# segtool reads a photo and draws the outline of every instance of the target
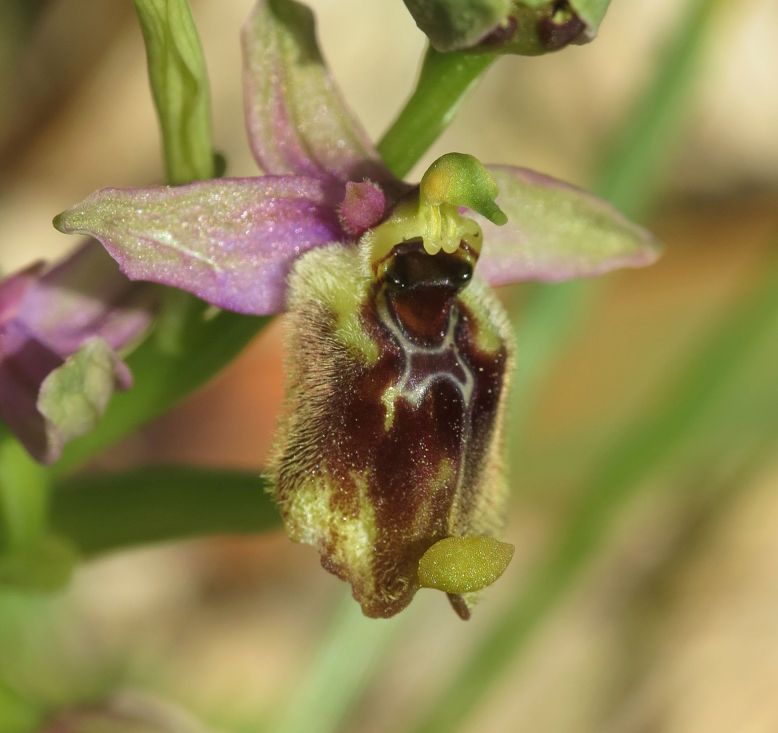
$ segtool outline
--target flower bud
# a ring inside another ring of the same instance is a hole
[[[445,52],[460,50],[527,55],[538,55],[560,49],[572,43],[580,44],[593,40],[610,0],[403,0],[420,28],[429,37],[431,45],[438,51]]]

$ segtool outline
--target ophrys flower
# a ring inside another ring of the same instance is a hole
[[[650,236],[605,203],[573,187],[522,169],[482,165],[469,155],[449,154],[436,161],[416,187],[397,180],[386,168],[341,99],[317,49],[311,12],[297,2],[259,2],[243,31],[247,124],[254,155],[266,174],[255,178],[210,180],[179,187],[99,191],[58,217],[55,224],[64,232],[87,232],[101,240],[129,276],[185,288],[215,305],[247,313],[266,314],[289,308],[287,400],[271,467],[275,495],[290,536],[318,547],[324,566],[349,582],[367,615],[390,616],[403,608],[423,584],[446,591],[460,615],[467,616],[469,595],[493,581],[510,560],[511,548],[493,539],[502,524],[505,487],[500,464],[501,416],[513,351],[505,314],[488,286],[526,279],[559,280],[652,262],[656,253]]]

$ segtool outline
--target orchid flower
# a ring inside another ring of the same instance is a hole
[[[154,297],[151,287],[131,284],[96,242],[87,242],[61,262],[51,267],[38,263],[0,281],[0,416],[34,458],[47,464],[57,459],[65,442],[91,429],[103,411],[115,387],[126,389],[131,385],[131,373],[116,353],[140,336],[152,320]]]
[[[367,616],[390,616],[406,606],[420,586],[444,590],[460,616],[467,617],[473,593],[490,584],[508,564],[513,548],[494,539],[502,524],[505,484],[500,467],[501,415],[514,352],[506,316],[488,286],[527,280],[557,281],[649,264],[657,255],[652,237],[595,196],[543,175],[510,166],[483,166],[469,155],[449,154],[436,161],[415,186],[394,178],[345,104],[325,66],[316,41],[312,14],[305,6],[286,0],[259,0],[243,31],[246,119],[251,147],[263,176],[202,181],[183,186],[100,190],[54,219],[60,231],[86,233],[100,240],[127,276],[186,289],[218,307],[255,315],[289,311],[287,402],[270,468],[274,494],[291,538],[319,547],[324,567],[348,581]]]

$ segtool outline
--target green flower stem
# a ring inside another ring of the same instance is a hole
[[[378,148],[383,159],[392,172],[400,178],[404,177],[450,123],[464,97],[496,58],[495,54],[439,53],[430,47],[426,52],[415,90],[395,121],[379,143]]]
[[[179,466],[156,466],[122,472],[81,476],[60,484],[52,497],[51,520],[54,531],[71,540],[83,556],[87,557],[144,544],[220,534],[259,533],[279,524],[277,512],[266,492],[266,482],[257,474],[249,472],[210,470]]]
[[[183,184],[194,180],[212,178],[215,171],[215,160],[212,143],[209,85],[201,44],[187,0],[134,0],[146,48],[149,77],[160,124],[167,181],[172,184]]]

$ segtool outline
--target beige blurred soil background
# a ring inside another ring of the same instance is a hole
[[[517,557],[464,627],[437,594],[422,591],[390,640],[391,652],[343,731],[379,733],[402,730],[504,606],[572,504],[576,477],[605,450],[613,430],[646,405],[680,353],[727,312],[755,281],[778,242],[778,4],[773,0],[731,0],[721,17],[695,84],[677,150],[649,224],[666,245],[666,257],[653,269],[608,276],[601,298],[546,382],[533,410],[527,444],[511,447],[524,461],[508,525]],[[468,727],[479,733],[522,731],[556,733],[776,733],[778,726],[778,455],[749,471],[726,457],[708,469],[689,472],[684,490],[658,482],[631,505],[604,550]],[[85,634],[94,657],[123,655],[131,679],[162,692],[218,725],[242,719],[265,723],[295,701],[295,693],[346,588],[320,569],[314,550],[292,544],[279,532],[254,539],[211,540],[127,553],[85,566],[61,606],[73,634]],[[159,141],[147,86],[143,46],[128,1],[52,0],[23,44],[7,25],[4,49],[12,61],[0,73],[0,271],[7,272],[39,257],[57,257],[72,243],[49,225],[54,214],[98,188],[160,181]],[[505,58],[491,70],[415,173],[444,151],[460,150],[490,161],[529,166],[585,186],[634,97],[648,81],[683,4],[669,0],[615,0],[596,43],[538,59]],[[167,460],[261,470],[282,399],[282,325],[276,321],[219,378],[176,410],[111,451],[99,464],[113,467]],[[310,0],[320,20],[320,41],[346,97],[375,138],[384,131],[412,87],[423,42],[400,0]],[[192,1],[212,79],[215,141],[229,161],[229,175],[255,175],[243,128],[238,30],[252,3],[248,0]],[[521,303],[520,288],[504,292],[506,303]],[[721,499],[711,502],[703,491],[720,488]],[[764,431],[777,434],[778,420],[768,418]]]

